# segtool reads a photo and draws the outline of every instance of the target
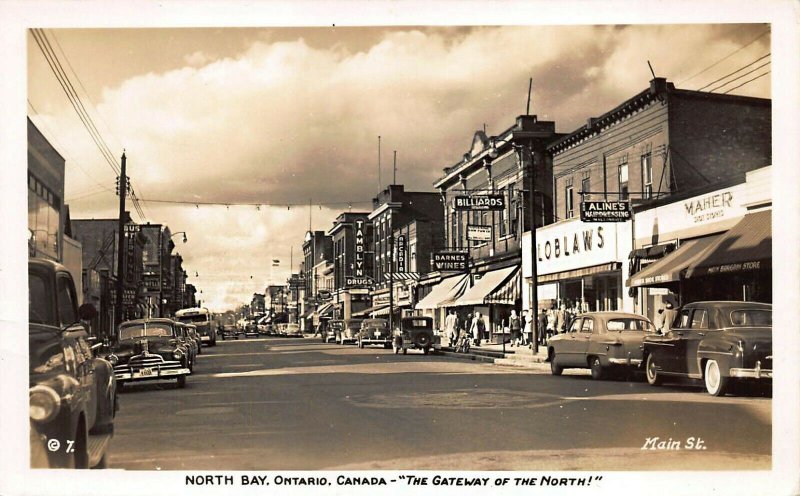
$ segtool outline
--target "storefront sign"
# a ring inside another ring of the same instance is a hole
[[[359,218],[354,220],[354,232],[355,240],[354,244],[355,254],[355,258],[353,270],[353,274],[356,278],[365,276],[365,254],[366,246],[365,242],[366,218]]]
[[[144,288],[149,291],[159,291],[159,275],[146,274],[142,276]]]
[[[492,238],[492,226],[477,225],[473,225],[467,224],[467,240],[474,241],[490,241]]]
[[[124,232],[127,233],[136,233],[140,232],[141,228],[141,226],[137,224],[125,224],[124,227]]]
[[[407,251],[406,238],[404,235],[398,235],[395,241],[397,254],[396,255],[397,272],[406,272],[406,255]]]
[[[370,277],[363,277],[347,276],[345,279],[345,287],[367,287],[373,285],[373,279]]]
[[[456,196],[454,199],[454,208],[456,211],[475,210],[488,210],[501,211],[506,209],[505,197],[502,195],[470,195],[468,196]]]
[[[537,274],[543,275],[584,268],[611,262],[619,262],[626,259],[630,245],[630,223],[607,222],[603,223],[583,223],[578,218],[537,229]]]
[[[432,254],[432,264],[435,271],[456,271],[463,272],[468,270],[469,253],[465,252],[459,252],[449,251],[447,252],[436,252]]]
[[[581,203],[580,220],[584,222],[624,222],[631,219],[630,201],[583,200]]]

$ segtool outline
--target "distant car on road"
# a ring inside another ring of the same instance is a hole
[[[733,383],[746,381],[763,383],[771,387],[773,375],[772,324],[772,305],[764,303],[733,301],[701,301],[687,304],[680,309],[668,332],[663,335],[648,336],[643,343],[646,376],[649,384],[658,386],[667,378],[686,378],[696,380],[703,380],[708,393],[715,396],[726,395]]]
[[[651,321],[645,317],[637,314],[622,312],[590,312],[577,316],[572,320],[566,333],[556,335],[549,340],[547,346],[552,375],[560,375],[565,368],[590,368],[593,379],[601,379],[615,372],[636,370],[642,364],[642,354],[641,345],[646,336],[654,334],[655,329]]]
[[[236,325],[223,325],[220,338],[224,340],[233,338],[236,339],[238,335],[239,331]]]
[[[347,319],[343,320],[331,321],[331,324],[334,325],[335,341],[338,344],[356,343],[359,332],[361,328],[362,319]]]
[[[187,330],[189,335],[194,341],[197,345],[197,354],[202,354],[202,341],[200,336],[197,332],[196,326],[192,324],[187,324]]]
[[[357,340],[358,347],[363,348],[367,345],[380,345],[386,348],[392,347],[392,336],[389,327],[389,323],[387,319],[366,319],[362,321]]]
[[[199,352],[199,347],[196,342],[192,339],[187,325],[180,322],[175,322],[176,340],[185,346],[188,352],[189,360],[189,367],[190,371],[193,371],[193,367],[196,361],[197,356]]]
[[[116,344],[112,346],[111,353],[107,358],[114,366],[114,371],[118,384],[123,385],[129,382],[163,380],[176,380],[179,388],[185,387],[187,376],[191,374],[188,348],[179,341],[175,322],[166,318],[154,318],[152,319],[140,319],[124,322],[119,326]]]
[[[404,317],[400,319],[398,326],[393,332],[393,339],[392,344],[395,355],[401,351],[405,355],[408,349],[420,349],[426,355],[432,351],[441,349],[440,337],[435,335],[433,331],[433,321],[431,317],[417,316],[412,317]]]

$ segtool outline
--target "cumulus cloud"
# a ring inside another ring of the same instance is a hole
[[[291,244],[298,259],[303,235],[308,226],[308,208],[285,206],[289,204],[342,202],[320,210],[314,206],[314,229],[327,229],[335,216],[353,202],[353,208],[369,210],[368,202],[377,192],[377,135],[382,135],[383,185],[391,175],[392,150],[398,150],[398,178],[408,189],[427,190],[445,167],[457,162],[470,145],[474,131],[486,125],[489,135],[504,131],[525,108],[529,77],[534,78],[533,113],[555,122],[559,132],[569,132],[648,86],[650,60],[659,75],[679,82],[752,40],[765,27],[669,26],[580,26],[572,27],[516,27],[420,30],[390,29],[369,48],[349,51],[344,43],[320,48],[301,39],[277,42],[255,41],[236,56],[209,60],[201,49],[185,55],[186,67],[159,73],[146,71],[106,90],[97,106],[127,148],[132,178],[141,198],[264,204],[261,212],[252,207],[179,207],[145,203],[151,220],[190,232],[190,243],[178,247],[193,270],[210,275],[198,281],[208,301],[222,306],[248,298],[254,289],[263,291],[273,254],[287,261]],[[113,194],[98,194],[76,202],[73,217],[84,217],[113,205]],[[73,143],[87,143],[71,117],[59,115],[41,117]],[[98,188],[89,175],[76,171],[68,175],[68,194]],[[768,35],[723,66],[728,69],[768,50]],[[740,93],[769,97],[769,77],[741,89]],[[70,149],[79,162],[93,154],[90,142]],[[712,72],[686,83],[693,90],[721,74]],[[99,165],[93,173],[107,184],[112,170]]]

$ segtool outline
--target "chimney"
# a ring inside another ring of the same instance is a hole
[[[667,82],[666,78],[656,77],[650,81],[650,93],[655,94],[663,93],[667,92],[670,86],[673,88],[675,86]]]
[[[537,120],[537,115],[519,115],[516,120],[516,125],[517,129],[522,130],[530,130],[536,124]]]

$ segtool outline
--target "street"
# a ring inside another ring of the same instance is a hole
[[[771,399],[754,396],[714,398],[694,386],[676,385],[654,388],[643,381],[593,381],[586,371],[567,371],[563,377],[552,377],[547,367],[532,371],[413,352],[405,356],[380,348],[363,349],[322,343],[320,339],[262,338],[219,342],[215,348],[205,348],[185,389],[177,389],[174,383],[125,385],[110,452],[110,468],[160,470],[340,470],[375,469],[502,470],[680,470],[769,469],[771,462]]]

